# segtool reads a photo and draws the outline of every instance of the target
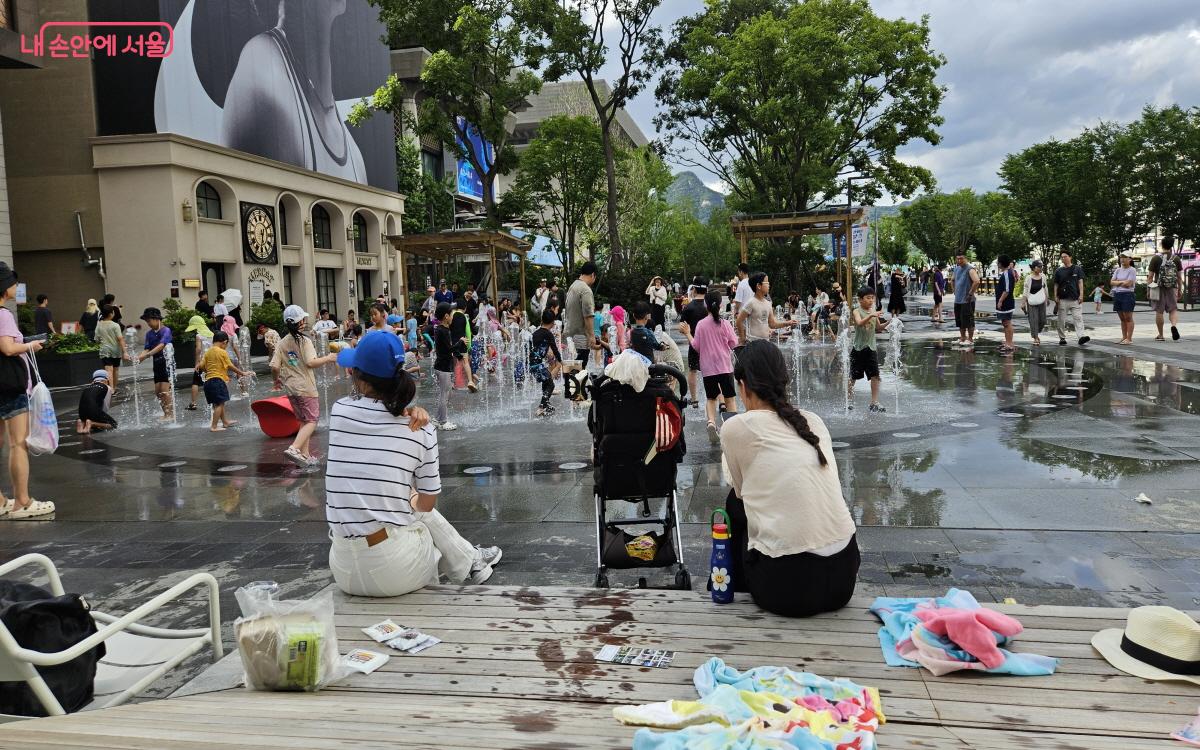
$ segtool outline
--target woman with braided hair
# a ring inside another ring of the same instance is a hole
[[[726,421],[719,434],[732,488],[727,500],[732,546],[731,576],[736,590],[749,592],[759,607],[783,616],[804,617],[842,608],[853,595],[860,559],[853,520],[843,497],[829,432],[818,416],[791,406],[786,395],[788,374],[783,354],[767,340],[752,340],[740,352],[733,373],[747,411]]]

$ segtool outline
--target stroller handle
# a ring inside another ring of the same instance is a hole
[[[686,376],[677,369],[669,365],[659,363],[648,366],[649,372],[651,376],[660,375],[668,375],[674,378],[678,382],[680,389],[680,399],[686,399],[688,392],[688,386]]]

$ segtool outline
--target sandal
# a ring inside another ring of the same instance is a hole
[[[31,498],[31,502],[23,508],[17,508],[14,501],[10,501],[12,504],[8,514],[3,517],[12,520],[16,520],[43,516],[54,514],[56,509],[54,503],[49,501],[41,501]]]
[[[15,502],[13,499],[7,499],[4,505],[0,505],[0,518],[4,518],[10,513],[14,506]]]

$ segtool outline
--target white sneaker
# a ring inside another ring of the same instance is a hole
[[[710,442],[713,445],[717,445],[720,443],[719,430],[716,424],[710,421],[707,426]]]
[[[448,422],[441,423],[437,428],[444,431],[453,431],[458,429],[457,425],[451,422],[447,421]]]
[[[502,550],[497,546],[490,546],[486,547],[478,545],[474,545],[477,552],[477,565],[495,566],[502,558]]]
[[[493,575],[493,567],[484,563],[481,567],[473,568],[469,576],[464,584],[478,585],[487,581]]]

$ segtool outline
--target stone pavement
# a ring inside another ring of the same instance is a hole
[[[1163,604],[1200,609],[1200,316],[1185,314],[1183,343],[1138,342],[1152,354],[1104,343],[1111,316],[1087,316],[1097,341],[1085,349],[1052,345],[1033,351],[1019,332],[1017,355],[1005,359],[996,352],[997,326],[984,320],[976,352],[960,352],[947,346],[951,334],[911,315],[899,363],[887,362],[883,398],[889,414],[869,415],[862,384],[856,397],[859,408],[847,414],[837,354],[830,345],[782,346],[793,367],[792,400],[824,417],[836,441],[836,459],[864,552],[859,594],[924,595],[964,586],[983,600],[1099,605]],[[230,406],[244,424],[214,439],[203,426],[204,412],[182,412],[180,426],[153,425],[148,391],[142,390],[140,429],[129,401],[114,410],[123,427],[112,435],[79,437],[69,429],[76,392],[56,394],[65,431],[57,454],[33,459],[33,494],[60,506],[54,521],[0,522],[0,560],[31,551],[43,552],[59,563],[67,589],[84,593],[100,608],[122,612],[196,570],[210,570],[221,580],[225,623],[236,615],[233,589],[253,580],[276,579],[287,596],[308,596],[329,584],[322,473],[302,473],[280,455],[288,441],[266,439],[256,428],[243,399]],[[551,422],[532,420],[533,391],[492,385],[482,394],[454,393],[451,412],[464,429],[442,435],[443,512],[471,541],[505,548],[493,584],[590,585],[595,572],[594,509],[590,468],[590,437],[581,413],[565,406]],[[679,472],[679,506],[684,519],[685,559],[697,585],[703,585],[709,545],[706,518],[724,499],[719,449],[709,446],[699,411],[688,410],[688,454]],[[163,624],[194,622],[200,614],[195,599],[163,613]],[[187,669],[155,689],[164,695],[192,673]],[[616,572],[613,585],[636,585],[636,576]],[[331,398],[345,391],[345,380],[328,384]],[[417,401],[427,405],[432,395],[423,383]],[[1152,506],[1133,502],[1142,491],[1153,499]],[[669,583],[665,575],[650,576],[650,585]]]

